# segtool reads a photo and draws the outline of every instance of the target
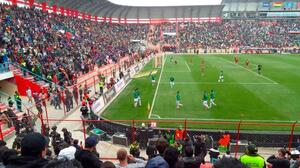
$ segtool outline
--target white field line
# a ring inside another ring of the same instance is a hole
[[[191,70],[189,66],[185,60],[185,65],[186,65],[189,71],[190,73],[191,71]]]
[[[257,73],[242,66],[237,64],[234,64],[234,63],[227,60],[223,58],[222,57],[223,60],[229,63],[237,66],[250,72],[253,73],[258,76],[272,82],[274,84],[279,84],[277,82],[265,76],[261,75],[260,75]]]
[[[242,120],[234,119],[207,119],[191,118],[161,118],[160,116],[159,120],[181,120],[198,121],[216,121],[233,122],[241,122],[239,121],[246,122],[268,122],[273,123],[271,122],[276,123],[292,123],[296,121],[290,121],[274,120],[246,120],[240,119]],[[154,118],[149,118],[152,119],[156,119]]]
[[[158,115],[154,114],[151,115],[154,116],[159,119],[160,119],[162,118]]]
[[[164,71],[164,73],[191,73],[188,71]]]
[[[160,74],[159,79],[157,83],[157,85],[154,96],[151,106],[150,111],[148,117],[149,119],[151,117],[153,109],[155,102],[157,96],[158,90],[160,83],[163,71],[166,60],[166,57],[165,60],[164,59]]]
[[[267,83],[266,82],[264,83],[259,83],[243,82],[226,82],[222,83],[218,82],[176,82],[176,84],[184,84],[191,85],[195,84],[193,85],[200,84],[208,84],[223,85],[238,85],[242,84],[249,85],[277,85],[274,83],[269,83],[271,82]],[[169,84],[169,82],[161,82],[161,84]]]

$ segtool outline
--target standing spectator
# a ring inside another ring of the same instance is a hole
[[[241,156],[240,159],[241,162],[246,165],[250,168],[266,168],[266,166],[265,161],[263,157],[257,154],[258,150],[257,151],[256,145],[252,144],[249,144],[247,147],[246,153]]]
[[[88,137],[85,141],[85,145],[84,149],[80,150],[81,151],[76,151],[75,155],[75,159],[79,161],[81,164],[83,168],[100,168],[102,163],[102,161],[100,161],[98,156],[95,154],[96,150],[96,146],[98,143],[98,141],[96,137],[90,136],[92,137]]]
[[[104,92],[104,81],[101,80],[103,79],[100,79],[99,84],[99,90],[101,91],[99,91],[102,96]]]
[[[76,104],[78,107],[78,101],[79,95],[77,86],[76,84],[73,88],[73,92],[72,90],[73,94],[73,96]]]
[[[11,157],[6,168],[40,168],[47,164],[49,162],[43,157],[45,157],[47,148],[47,144],[46,140],[44,136],[38,133],[30,133],[26,135],[25,135],[21,142],[21,155],[19,156]]]
[[[216,144],[214,147],[209,150],[210,160],[210,161],[213,165],[219,158],[220,153],[218,149],[218,147]]]
[[[164,153],[164,160],[168,163],[169,167],[170,168],[176,168],[178,163],[179,152],[178,151],[175,147],[171,146],[170,146],[168,147],[167,147]]]
[[[62,129],[62,130],[64,138],[64,141],[70,145],[72,140],[72,136],[71,132],[70,132],[65,128]]]
[[[79,96],[81,102],[83,99],[83,90],[82,85],[79,85]]]
[[[184,150],[185,156],[179,161],[179,165],[183,166],[181,167],[184,168],[199,168],[201,163],[204,161],[199,159],[204,159],[202,158],[197,158],[193,157],[193,148],[190,146],[187,147],[186,146]]]
[[[169,168],[169,165],[168,164],[163,157],[162,157],[166,149],[169,145],[167,141],[163,138],[159,138],[156,143],[156,149],[157,149],[159,153],[160,154],[154,157],[149,160],[146,166],[146,168]]]
[[[286,159],[286,150],[284,149],[279,149],[278,152],[277,156],[274,155],[270,156],[267,160],[268,163],[272,164],[272,168],[290,168],[290,163],[288,159]]]
[[[81,109],[80,107],[81,114],[84,118],[88,118],[89,110],[88,105],[87,107],[86,102],[83,102],[82,105]]]
[[[8,104],[10,108],[12,108],[14,103],[11,97],[8,97]]]
[[[135,158],[131,155],[128,155],[126,150],[123,148],[122,148],[118,150],[117,154],[117,158],[119,162],[119,163],[116,164],[116,167],[119,168],[144,168],[146,164],[146,161],[145,161],[141,159]]]
[[[18,92],[16,91],[15,90],[15,95],[14,96],[17,108],[18,111],[22,112],[22,101]]]
[[[73,141],[73,145],[76,149],[77,150],[81,150],[80,146],[77,144],[79,143],[78,139],[74,139]]]
[[[26,94],[28,99],[28,103],[33,103],[33,99],[32,101],[33,98],[32,97],[32,91],[29,86],[26,91]]]
[[[293,150],[291,153],[290,168],[298,168],[300,166],[299,162],[300,158],[300,152],[297,150]]]
[[[234,158],[223,158],[219,160],[213,165],[213,168],[248,168],[247,166],[242,163],[238,160]]]
[[[205,136],[201,136],[203,135],[199,136],[196,136],[195,139],[195,144],[194,142],[195,150],[195,157],[198,157],[203,159],[203,164],[205,163],[204,159],[207,154],[207,149],[205,141]]]

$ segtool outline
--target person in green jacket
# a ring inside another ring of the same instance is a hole
[[[18,92],[16,90],[14,97],[16,102],[17,110],[21,112],[22,112],[22,101]]]

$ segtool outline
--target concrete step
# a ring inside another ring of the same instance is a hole
[[[8,129],[7,129],[1,132],[3,132],[3,137],[4,141],[7,141],[15,136],[15,129],[16,128],[12,127]]]

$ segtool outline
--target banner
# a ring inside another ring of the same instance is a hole
[[[268,12],[267,15],[267,17],[299,17],[300,16],[300,12]]]
[[[270,6],[270,2],[263,2],[262,5],[262,7],[266,7],[269,8]]]
[[[129,75],[130,73],[130,77],[133,77],[135,74],[135,69],[134,68],[130,68]]]
[[[128,74],[124,75],[124,79],[126,83],[130,80],[130,75],[127,73]]]
[[[108,90],[105,94],[105,98],[107,102],[111,100],[116,94],[114,87],[112,87],[112,88]]]
[[[293,2],[285,2],[284,7],[289,9],[294,8],[294,4],[296,3]]]
[[[138,65],[134,67],[135,72],[136,74],[139,70],[139,66]]]
[[[115,90],[117,93],[125,86],[125,83],[123,79],[119,80],[115,85],[114,84]]]
[[[102,96],[94,102],[91,107],[93,112],[96,113],[100,111],[104,106],[105,105],[103,97]]]
[[[283,2],[273,2],[273,7],[282,7],[283,6]]]

